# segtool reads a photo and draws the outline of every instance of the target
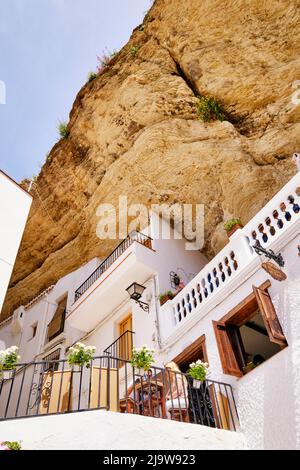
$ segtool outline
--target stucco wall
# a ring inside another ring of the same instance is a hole
[[[239,433],[214,429],[204,426],[196,425],[133,415],[100,411],[91,411],[70,414],[13,420],[5,422],[0,422],[0,435],[3,440],[21,440],[23,449],[44,450],[64,449],[62,450],[77,449],[115,450],[158,449],[174,450],[179,449],[185,450],[190,449],[246,449],[245,437]]]

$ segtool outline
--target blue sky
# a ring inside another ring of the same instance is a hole
[[[107,49],[111,51],[120,49],[127,41],[134,27],[141,23],[145,13],[151,5],[151,0],[0,0],[0,80],[4,81],[6,88],[6,104],[0,104],[0,168],[18,181],[38,173],[40,167],[44,162],[47,154],[58,138],[57,129],[58,122],[67,120],[73,102],[78,91],[85,82],[89,71],[95,70],[97,63],[97,56]]]

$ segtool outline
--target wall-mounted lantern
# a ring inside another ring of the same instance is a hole
[[[149,304],[141,301],[140,299],[145,289],[145,287],[135,282],[134,282],[126,289],[131,299],[135,301],[143,310],[149,313]]]

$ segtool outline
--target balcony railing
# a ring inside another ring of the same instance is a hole
[[[66,360],[44,361],[19,365],[10,379],[0,381],[0,420],[27,417],[102,409],[122,413],[130,413],[203,425],[223,429],[236,430],[239,421],[232,388],[229,384],[208,380],[202,383],[199,388],[195,388],[192,379],[185,374],[153,366],[145,375],[133,368],[130,362],[108,355],[94,358],[88,367],[70,367]]]
[[[135,332],[128,330],[121,335],[109,346],[102,352],[107,355],[128,361],[130,361],[132,356],[133,339]],[[118,365],[112,363],[111,367],[115,367]]]
[[[76,302],[89,288],[125,251],[133,242],[139,243],[151,249],[152,247],[152,239],[148,236],[142,233],[136,231],[129,234],[127,238],[122,241],[112,252],[93,272],[75,291],[74,302]]]

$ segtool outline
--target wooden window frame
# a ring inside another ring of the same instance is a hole
[[[253,292],[237,305],[218,321],[213,321],[213,325],[223,372],[232,376],[240,377],[244,375],[243,368],[245,365],[245,352],[239,329],[247,321],[251,320],[251,317],[255,316],[259,307],[267,332],[270,342],[276,343],[283,349],[288,345],[285,337],[282,331],[280,323],[268,291],[271,284],[269,279],[258,287],[253,286]]]
[[[60,298],[61,299],[57,301],[57,307],[55,312],[51,320],[48,325],[47,332],[47,342],[50,342],[60,335],[60,334],[64,332],[67,308],[68,294],[66,294]],[[56,320],[56,315],[60,313],[60,309],[62,312],[60,315],[60,322],[59,327],[55,332],[50,335],[50,330],[52,325]],[[65,305],[62,311],[62,309],[61,304],[65,304]]]

